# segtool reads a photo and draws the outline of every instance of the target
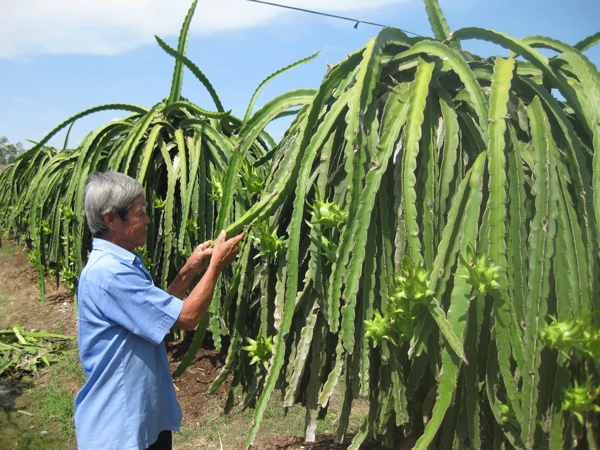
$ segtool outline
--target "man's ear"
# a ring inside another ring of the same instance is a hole
[[[110,230],[114,230],[115,222],[115,217],[114,213],[110,212],[104,212],[103,215],[104,220],[107,226]]]

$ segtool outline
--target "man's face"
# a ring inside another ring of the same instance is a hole
[[[128,217],[125,221],[117,216],[114,219],[114,232],[116,240],[116,244],[132,252],[138,247],[145,246],[147,234],[147,226],[151,221],[145,210],[145,199],[139,199],[128,209]]]

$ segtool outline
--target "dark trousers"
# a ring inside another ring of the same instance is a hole
[[[160,432],[157,441],[145,450],[172,450],[172,432],[167,430]]]

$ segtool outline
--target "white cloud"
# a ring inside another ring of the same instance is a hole
[[[0,58],[15,58],[44,54],[80,53],[85,54],[118,54],[152,42],[155,34],[164,37],[178,35],[184,18],[191,4],[190,0],[0,0],[0,16],[3,20],[0,29]],[[230,30],[241,30],[264,26],[276,17],[291,13],[287,10],[241,0],[199,0],[192,23],[192,33],[211,33]],[[389,4],[406,2],[411,0],[280,0],[279,3],[299,8],[312,9],[339,15],[354,11],[380,8]]]

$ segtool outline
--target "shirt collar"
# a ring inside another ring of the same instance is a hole
[[[93,250],[97,250],[111,254],[118,258],[123,260],[129,263],[133,263],[137,260],[137,255],[121,247],[106,240],[99,238],[94,238],[92,243],[93,247]]]

